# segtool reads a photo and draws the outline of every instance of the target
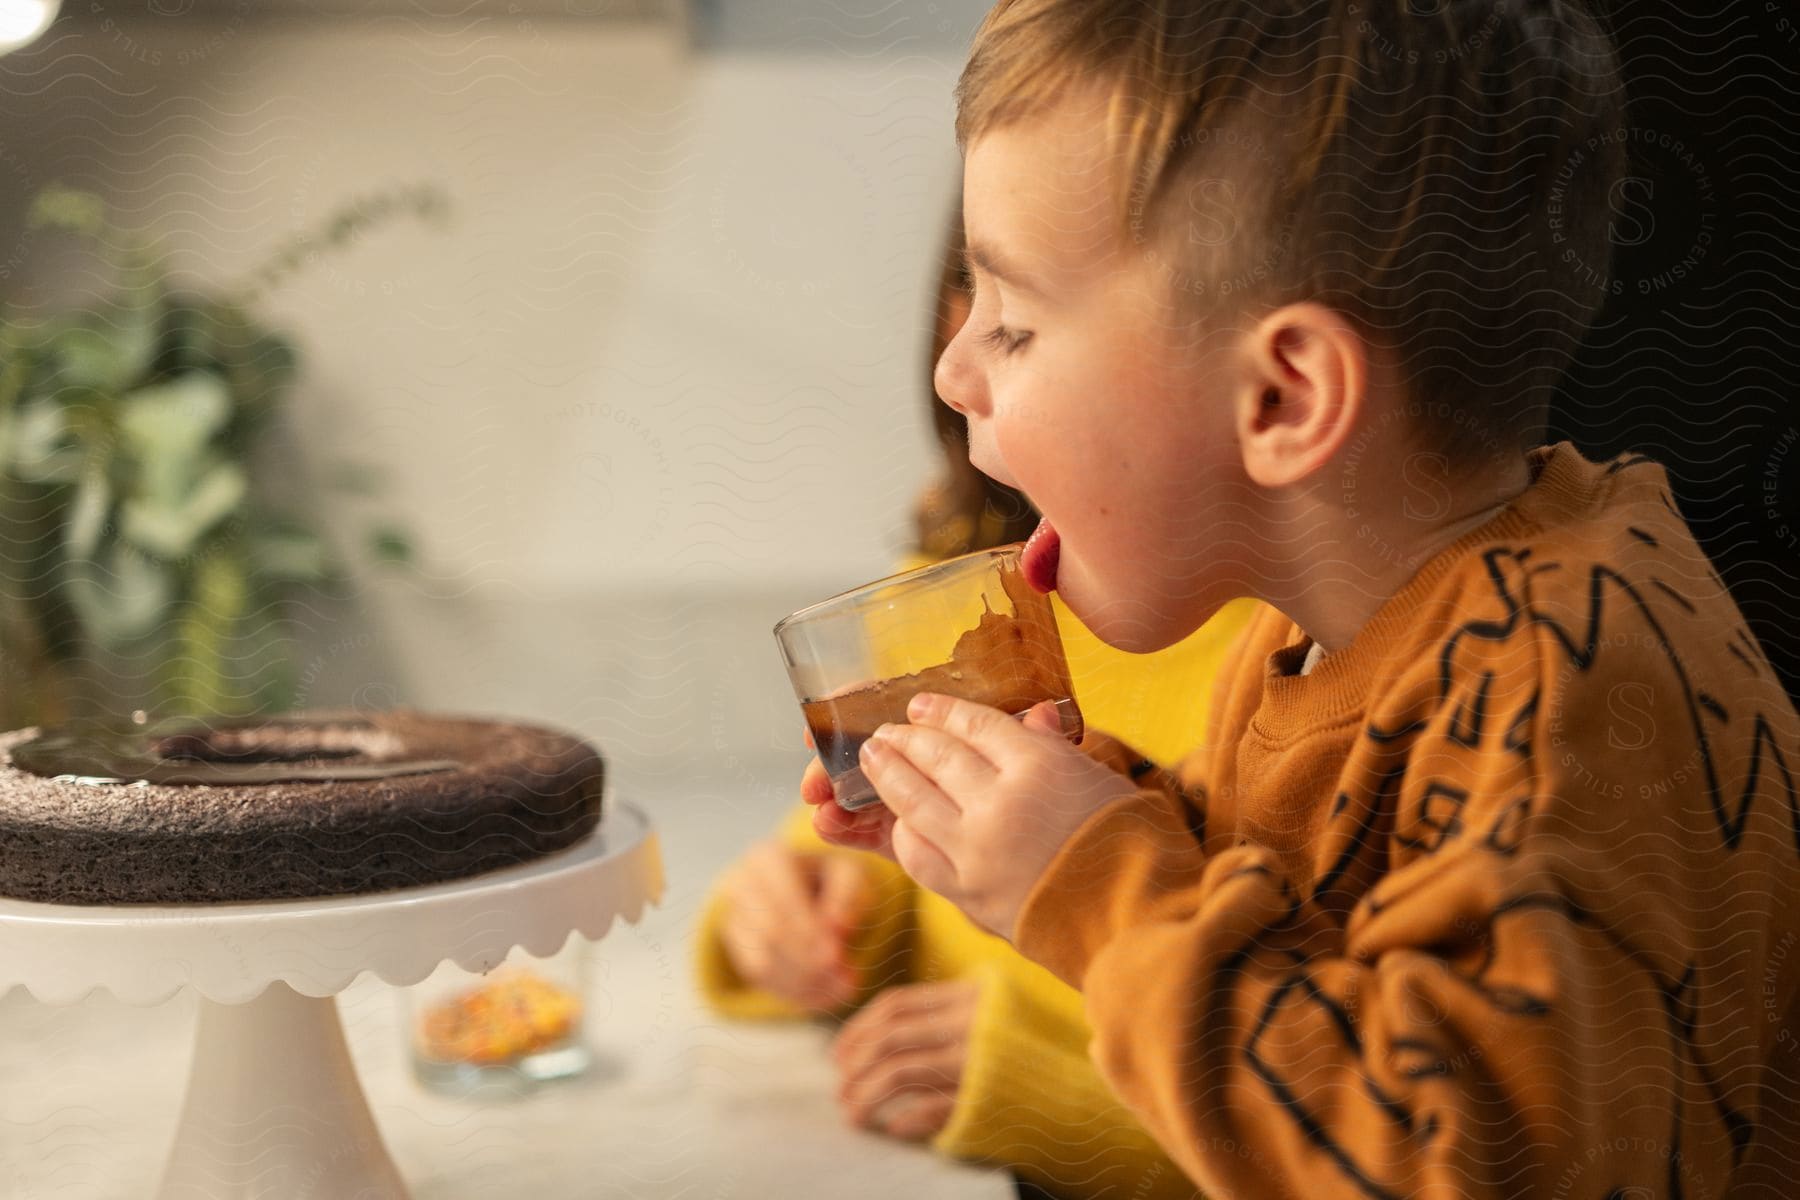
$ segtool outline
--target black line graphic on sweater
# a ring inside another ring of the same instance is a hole
[[[1760,646],[1744,627],[1740,626],[1733,629],[1730,644],[1741,661],[1745,661],[1757,675],[1766,675],[1770,673],[1765,667],[1766,662]]]
[[[1339,886],[1353,867],[1371,851],[1374,857],[1367,863],[1372,880],[1381,878],[1386,872],[1387,848],[1381,835],[1391,835],[1400,784],[1406,769],[1404,757],[1395,755],[1395,763],[1378,775],[1365,798],[1348,836],[1328,867],[1316,876],[1310,895],[1311,900],[1321,911],[1338,916],[1340,925],[1361,898],[1362,891]],[[1332,836],[1333,826],[1352,802],[1348,793],[1341,791],[1335,797],[1324,835]]]
[[[1309,966],[1302,966],[1285,976],[1263,1004],[1242,1049],[1246,1063],[1267,1088],[1280,1107],[1311,1142],[1329,1156],[1366,1196],[1383,1197],[1391,1195],[1363,1172],[1346,1149],[1305,1106],[1289,1081],[1262,1055],[1260,1045],[1276,1017],[1296,992],[1300,1001],[1325,1013],[1345,1049],[1360,1065],[1364,1054],[1364,1043],[1344,1009],[1317,985]],[[1439,1129],[1434,1116],[1423,1121],[1400,1100],[1386,1092],[1366,1070],[1356,1070],[1357,1084],[1389,1121],[1415,1142],[1429,1141]],[[1485,969],[1472,976],[1451,970],[1446,963],[1446,971],[1496,1009],[1516,1016],[1537,1017],[1549,1011],[1548,1002],[1521,989],[1489,985],[1481,976]],[[1414,1039],[1395,1039],[1391,1048],[1411,1050],[1418,1059],[1400,1068],[1408,1077],[1455,1074],[1456,1068],[1430,1043]],[[1247,947],[1235,953],[1221,965],[1219,975],[1233,988],[1254,947]],[[1528,906],[1520,905],[1508,911],[1520,911]],[[1288,919],[1299,910],[1291,908]]]
[[[1523,988],[1492,983],[1489,974],[1496,962],[1500,937],[1495,929],[1504,918],[1531,912],[1549,912],[1602,937],[1657,988],[1679,1044],[1673,1055],[1677,1062],[1692,1066],[1732,1143],[1734,1164],[1740,1162],[1755,1134],[1754,1126],[1729,1102],[1714,1073],[1701,1056],[1696,1040],[1698,1000],[1693,991],[1696,966],[1690,959],[1679,977],[1671,977],[1658,967],[1652,955],[1624,938],[1576,901],[1558,891],[1526,891],[1499,902],[1489,917],[1483,957],[1472,971],[1456,970],[1445,960],[1445,971],[1490,1007],[1515,1017],[1536,1018],[1551,1013],[1550,1001]],[[1364,1196],[1383,1197],[1392,1194],[1361,1170],[1348,1151],[1304,1104],[1293,1086],[1265,1057],[1261,1047],[1279,1013],[1295,1002],[1318,1007],[1359,1067],[1365,1046],[1344,1008],[1317,985],[1314,960],[1296,964],[1262,1005],[1242,1049],[1246,1063],[1294,1125],[1339,1167]],[[1358,1084],[1380,1111],[1410,1138],[1427,1142],[1439,1128],[1432,1118],[1423,1122],[1402,1101],[1384,1091],[1365,1070],[1356,1070]],[[1390,1042],[1390,1049],[1408,1054],[1395,1067],[1409,1078],[1455,1075],[1458,1065],[1425,1039],[1400,1037]],[[1226,1012],[1235,1008],[1235,992],[1260,941],[1256,938],[1224,960],[1216,976]],[[1676,1150],[1685,1106],[1685,1088],[1676,1096]],[[1293,921],[1303,907],[1297,901],[1272,926],[1277,929]],[[1265,869],[1247,869],[1237,874],[1273,875]],[[1672,1196],[1680,1193],[1681,1180],[1671,1178]],[[1507,810],[1529,803],[1529,797],[1519,797]],[[1673,1156],[1677,1166],[1687,1160],[1681,1155]]]
[[[1497,814],[1483,840],[1483,844],[1496,854],[1506,857],[1515,856],[1523,843],[1525,823],[1531,812],[1531,794],[1524,794],[1510,801]]]
[[[1692,993],[1697,965],[1688,959],[1681,976],[1672,980],[1661,971],[1648,953],[1619,936],[1583,907],[1567,897],[1553,893],[1527,893],[1500,904],[1494,914],[1524,911],[1549,911],[1561,915],[1576,925],[1600,933],[1634,966],[1646,974],[1659,993],[1677,1043],[1677,1059],[1693,1065],[1731,1141],[1734,1167],[1740,1163],[1755,1132],[1752,1123],[1728,1101],[1713,1072],[1701,1056],[1696,1038],[1698,1002]],[[1679,1150],[1683,1089],[1677,1088],[1673,1147]],[[1476,975],[1484,976],[1494,960],[1496,948],[1491,940],[1485,957]]]
[[[1540,691],[1535,688],[1530,697],[1514,716],[1507,729],[1503,742],[1505,748],[1528,761],[1533,757],[1533,746],[1531,734],[1540,703]]]
[[[1652,578],[1648,581],[1651,586],[1656,588],[1690,616],[1697,614],[1697,607],[1691,600],[1658,578]]]
[[[1697,998],[1692,994],[1696,964],[1690,959],[1681,977],[1670,986],[1658,980],[1659,993],[1672,1028],[1678,1033],[1680,1042],[1688,1052],[1687,1062],[1694,1067],[1714,1106],[1718,1110],[1732,1144],[1733,1168],[1739,1166],[1753,1136],[1754,1128],[1750,1121],[1729,1104],[1713,1072],[1697,1053]],[[1671,1144],[1678,1150],[1681,1126],[1678,1116]],[[1681,1099],[1678,1088],[1677,1103]]]
[[[1416,837],[1397,832],[1394,839],[1406,848],[1428,854],[1435,853],[1452,839],[1460,835],[1464,828],[1462,814],[1470,798],[1469,790],[1433,778],[1427,782],[1419,802],[1418,815],[1412,825],[1432,831],[1434,837]]]
[[[1397,1196],[1368,1177],[1345,1150],[1301,1103],[1290,1086],[1257,1052],[1257,1043],[1286,995],[1297,983],[1297,972],[1270,995],[1259,1013],[1250,1037],[1243,1048],[1244,1057],[1252,1072],[1263,1082],[1278,1105],[1309,1141],[1332,1159],[1363,1195],[1374,1200],[1398,1200]],[[1227,992],[1224,1002],[1228,1012],[1235,1008],[1233,993],[1244,964],[1255,950],[1253,945],[1241,948],[1222,963],[1218,974]],[[1409,1118],[1405,1125],[1409,1133],[1416,1127]]]
[[[1204,852],[1207,828],[1207,812],[1209,797],[1203,788],[1199,790],[1199,796],[1192,795],[1186,788],[1176,788],[1176,795],[1183,808],[1187,823],[1188,831],[1198,850]]]
[[[1492,671],[1483,671],[1473,698],[1464,701],[1453,715],[1445,735],[1452,743],[1470,749],[1479,749],[1483,738],[1491,690],[1495,677]]]
[[[1370,836],[1378,826],[1381,807],[1378,803],[1371,803],[1363,809],[1349,838],[1332,863],[1315,881],[1311,894],[1312,901],[1322,907],[1350,867],[1369,844]],[[1334,815],[1348,805],[1349,798],[1346,793],[1339,792]],[[1343,899],[1354,901],[1354,897],[1347,896]]]
[[[1466,621],[1450,633],[1439,650],[1436,699],[1430,713],[1387,730],[1372,722],[1366,728],[1367,737],[1379,744],[1395,743],[1426,728],[1445,707],[1454,686],[1453,658],[1464,639],[1504,642],[1526,627],[1546,629],[1577,671],[1587,672],[1599,656],[1609,588],[1624,595],[1650,630],[1678,682],[1703,775],[1707,800],[1727,849],[1738,847],[1756,795],[1765,753],[1773,760],[1785,798],[1796,854],[1800,856],[1800,791],[1772,730],[1761,712],[1755,712],[1750,765],[1744,787],[1732,805],[1727,803],[1703,709],[1728,724],[1723,706],[1697,688],[1662,624],[1634,583],[1603,563],[1588,566],[1586,628],[1578,638],[1557,619],[1533,606],[1529,586],[1537,576],[1563,568],[1558,561],[1529,566],[1533,550],[1496,547],[1482,554],[1486,574],[1504,611],[1500,619],[1483,617]],[[1522,568],[1515,585],[1501,565],[1506,560]],[[1534,695],[1527,705],[1535,709],[1539,699]],[[1650,581],[1668,591],[1660,580]]]
[[[1527,893],[1501,903],[1494,912],[1499,913],[1531,910],[1555,912],[1579,927],[1591,929],[1607,939],[1631,964],[1644,973],[1656,988],[1687,1056],[1686,1060],[1695,1067],[1732,1142],[1734,1167],[1742,1158],[1754,1133],[1754,1126],[1728,1102],[1713,1073],[1701,1057],[1696,1039],[1698,1001],[1690,995],[1697,967],[1693,960],[1688,960],[1680,977],[1671,979],[1657,965],[1650,954],[1619,936],[1580,904],[1558,893]],[[1477,974],[1484,975],[1492,963],[1497,948],[1491,943]],[[1681,1101],[1680,1089],[1676,1089],[1678,1106]]]
[[[1588,564],[1586,630],[1579,636],[1531,603],[1530,584],[1541,575],[1564,568],[1557,562],[1530,564],[1532,549],[1495,548],[1483,556],[1487,574],[1504,609],[1503,618],[1466,621],[1447,638],[1439,653],[1436,703],[1429,715],[1386,730],[1371,721],[1365,732],[1374,743],[1394,743],[1422,730],[1442,712],[1451,692],[1453,656],[1463,638],[1501,642],[1527,627],[1544,627],[1576,669],[1585,673],[1597,659],[1608,596],[1622,593],[1653,634],[1680,686],[1705,778],[1709,803],[1726,848],[1736,849],[1758,793],[1765,758],[1784,788],[1796,849],[1800,854],[1800,801],[1786,754],[1762,711],[1754,712],[1748,774],[1734,807],[1727,806],[1705,717],[1729,725],[1730,711],[1715,697],[1697,688],[1662,625],[1634,583],[1605,564]],[[1498,904],[1486,920],[1490,931],[1508,914],[1534,910],[1552,911],[1599,934],[1648,975],[1664,996],[1672,1031],[1686,1048],[1675,1056],[1697,1074],[1733,1143],[1733,1162],[1742,1158],[1755,1129],[1728,1101],[1695,1043],[1695,1005],[1686,999],[1695,970],[1691,962],[1681,980],[1671,980],[1651,959],[1568,897],[1553,893],[1529,893]],[[1263,1005],[1243,1051],[1247,1064],[1306,1138],[1334,1161],[1365,1196],[1389,1194],[1363,1172],[1264,1057],[1260,1048],[1278,1011],[1294,995],[1323,1008],[1346,1047],[1360,1058],[1361,1041],[1344,1011],[1317,987],[1309,964],[1289,975]],[[1444,964],[1492,1008],[1526,1018],[1549,1013],[1548,1001],[1521,988],[1495,985],[1486,978],[1496,959],[1499,938],[1490,932],[1484,958],[1471,976]],[[1438,836],[1414,841],[1437,851],[1463,831],[1462,813],[1468,794],[1434,779],[1421,802],[1420,823]],[[1482,847],[1504,857],[1518,854],[1534,798],[1528,793],[1506,803],[1488,826]],[[1485,733],[1487,678],[1450,722],[1451,742],[1477,749]],[[1503,748],[1531,759],[1531,729],[1542,700],[1536,691],[1508,724]],[[1359,1072],[1364,1088],[1387,1116],[1416,1137],[1422,1127],[1406,1108]],[[1320,883],[1333,884],[1360,851],[1371,818],[1365,813],[1356,834]],[[1235,953],[1220,972],[1228,1000],[1252,946]],[[1438,1061],[1411,1064],[1408,1074],[1450,1074],[1455,1064]],[[1400,1039],[1393,1044],[1426,1058],[1437,1052],[1424,1040]],[[1695,606],[1658,579],[1648,583],[1691,614]],[[1669,1184],[1672,1196],[1681,1194],[1680,1153],[1671,1156]],[[1417,888],[1381,901],[1367,897],[1372,913],[1407,899]],[[1754,643],[1748,655],[1736,645],[1737,629],[1730,649],[1756,675]],[[1501,566],[1503,559],[1521,568],[1517,594]],[[1686,1089],[1675,1100],[1678,1139]],[[1613,471],[1649,460],[1638,458],[1614,464]],[[1675,511],[1666,493],[1661,503]],[[1341,795],[1333,815],[1345,806]]]
[[[1734,637],[1727,645],[1727,649],[1747,668],[1753,672],[1760,673],[1753,661],[1745,655]]]

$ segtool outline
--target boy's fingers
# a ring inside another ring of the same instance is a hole
[[[973,745],[984,755],[1003,766],[1005,757],[1016,757],[1040,747],[1036,737],[1008,714],[998,709],[942,694],[921,692],[911,700],[907,712],[909,721],[914,724],[943,730]]]
[[[891,839],[895,861],[921,886],[940,895],[950,894],[958,887],[960,875],[956,865],[942,849],[920,833],[910,823],[900,822],[894,828]]]
[[[806,747],[810,750],[816,750],[816,747],[810,726],[803,726],[803,740]]]
[[[800,791],[802,800],[808,804],[816,806],[835,803],[835,796],[829,776],[816,756],[808,763],[801,780]]]
[[[890,723],[881,727],[872,741],[878,749],[884,747],[897,750],[918,773],[943,787],[945,798],[960,812],[961,806],[956,803],[955,793],[980,791],[992,786],[998,775],[997,767],[976,748],[942,730],[926,726]]]
[[[855,812],[847,812],[833,802],[816,806],[813,813],[814,828],[821,838],[830,844],[869,851],[893,861],[894,857],[891,841],[891,833],[894,821],[893,814],[883,806],[876,806]]]
[[[900,742],[885,734],[866,742],[863,751],[863,769],[880,793],[885,807],[909,829],[935,845],[953,845],[960,825],[961,811],[945,792],[898,748]],[[965,766],[961,771],[961,778],[969,779]],[[896,728],[890,732],[898,736],[903,730]]]

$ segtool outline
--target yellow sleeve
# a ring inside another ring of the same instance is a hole
[[[910,978],[917,898],[916,885],[894,864],[872,854],[827,845],[813,831],[809,806],[800,803],[784,820],[778,834],[787,844],[805,853],[849,855],[863,862],[872,889],[871,906],[848,947],[850,960],[863,984],[855,1003],[858,1007],[881,990]],[[702,1001],[716,1014],[737,1019],[800,1019],[809,1015],[794,1005],[746,984],[738,975],[726,953],[721,934],[728,903],[717,884],[709,896],[694,939],[694,971]]]
[[[1255,600],[1239,599],[1224,606],[1195,632],[1173,646],[1148,654],[1131,654],[1107,645],[1084,626],[1057,598],[1053,597],[1059,633],[1064,645],[1077,698],[1087,728],[1121,736],[1158,764],[1174,765],[1205,744],[1215,688],[1222,664],[1232,655],[1260,606]]]
[[[933,1141],[934,1150],[949,1157],[1002,1163],[1026,1180],[1068,1197],[1133,1197],[1148,1200],[1193,1200],[1199,1192],[1130,1112],[1114,1096],[1085,1052],[1085,1031],[1077,1033],[1035,998],[1030,984],[999,963],[989,963],[972,973],[980,988],[964,1072],[949,1122]]]

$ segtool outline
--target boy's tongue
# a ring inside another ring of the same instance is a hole
[[[1048,519],[1042,519],[1036,529],[1027,540],[1021,552],[1020,569],[1027,583],[1037,591],[1047,594],[1055,590],[1060,553],[1060,538]]]

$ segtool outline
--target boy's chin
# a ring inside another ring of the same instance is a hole
[[[1096,636],[1114,648],[1131,654],[1149,654],[1166,648],[1180,641],[1195,630],[1181,629],[1172,633],[1154,631],[1140,622],[1121,630],[1104,632],[1095,629]]]
[[[1203,621],[1174,618],[1155,610],[1141,598],[1094,597],[1079,578],[1066,578],[1077,573],[1064,571],[1057,591],[1069,609],[1095,637],[1114,648],[1128,653],[1145,654],[1163,649],[1180,641],[1196,630]]]

